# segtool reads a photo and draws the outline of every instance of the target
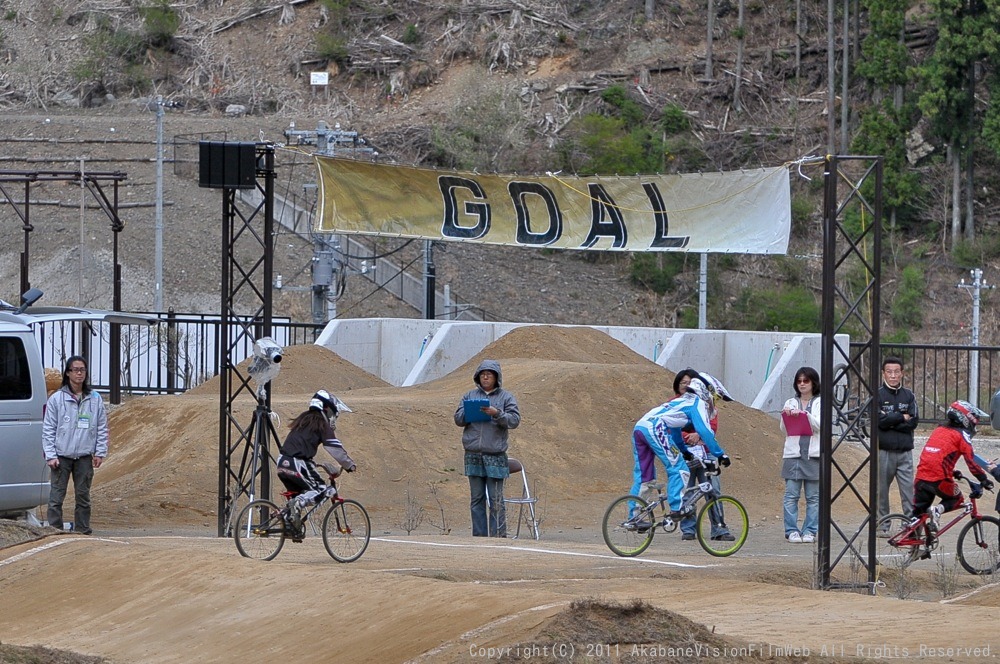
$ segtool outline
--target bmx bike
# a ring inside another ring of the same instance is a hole
[[[929,513],[909,519],[902,514],[891,514],[879,520],[876,526],[876,533],[884,533],[876,548],[876,560],[880,566],[904,569],[917,560],[930,559],[932,551],[939,546],[941,536],[967,518],[971,519],[959,532],[957,544],[957,556],[961,565],[968,573],[976,575],[988,575],[994,573],[1000,564],[1000,518],[981,514],[978,509],[977,499],[982,496],[982,486],[957,473],[956,479],[965,481],[970,487],[969,500],[964,503],[961,512],[950,521],[938,527],[935,533],[928,529]]]
[[[269,500],[253,500],[238,515],[233,533],[236,546],[242,556],[262,560],[273,560],[281,550],[287,538],[291,538],[293,542],[301,542],[306,536],[306,526],[310,517],[322,506],[329,503],[329,507],[323,519],[321,531],[325,549],[334,560],[344,563],[356,561],[363,555],[369,543],[371,530],[370,519],[364,507],[355,500],[342,498],[336,491],[335,475],[330,474],[328,489],[317,497],[317,502],[302,513],[300,523],[294,523],[291,503],[299,493],[287,491],[281,494],[286,500],[286,507],[280,508]]]
[[[712,556],[725,557],[736,553],[746,541],[749,529],[749,521],[746,509],[736,498],[724,495],[717,491],[706,475],[721,475],[721,468],[714,462],[688,463],[700,482],[684,490],[680,512],[675,514],[670,511],[668,500],[662,485],[657,485],[658,499],[649,502],[639,496],[627,495],[614,499],[604,514],[602,532],[605,543],[618,556],[633,557],[643,553],[649,546],[658,528],[667,533],[676,531],[682,519],[695,516],[699,501],[705,502],[696,516],[696,537],[703,549]],[[733,538],[720,537],[716,533],[720,526],[727,529]]]

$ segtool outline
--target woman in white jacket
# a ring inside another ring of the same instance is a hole
[[[820,385],[818,372],[810,367],[802,367],[796,372],[794,381],[796,396],[787,400],[782,408],[782,414],[794,417],[804,414],[808,420],[812,435],[788,435],[784,417],[780,421],[781,432],[786,433],[783,455],[782,475],[786,484],[783,505],[785,537],[791,543],[814,543],[818,529],[820,490],[820,436]],[[802,527],[798,527],[798,502],[804,490],[806,504],[806,513]]]

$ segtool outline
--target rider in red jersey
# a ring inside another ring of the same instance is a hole
[[[921,453],[915,478],[914,497],[914,517],[930,512],[927,529],[932,533],[936,532],[940,515],[960,507],[963,502],[963,495],[954,480],[956,476],[955,466],[959,458],[964,458],[970,471],[982,485],[982,489],[991,490],[994,484],[974,459],[974,453],[971,443],[978,422],[989,415],[965,400],[952,403],[947,412],[947,422],[933,431]],[[941,498],[941,504],[931,507],[935,497]]]

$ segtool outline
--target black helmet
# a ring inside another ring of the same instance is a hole
[[[969,402],[963,400],[959,400],[952,403],[946,413],[947,420],[958,426],[971,432],[974,432],[976,426],[980,421],[989,417],[989,415]]]

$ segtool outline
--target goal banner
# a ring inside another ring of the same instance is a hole
[[[514,246],[613,251],[669,251],[766,254],[786,254],[790,232],[790,183],[786,167],[706,174],[608,177],[489,175],[380,164],[330,157],[316,157],[320,178],[318,231],[324,232],[476,242]]]

